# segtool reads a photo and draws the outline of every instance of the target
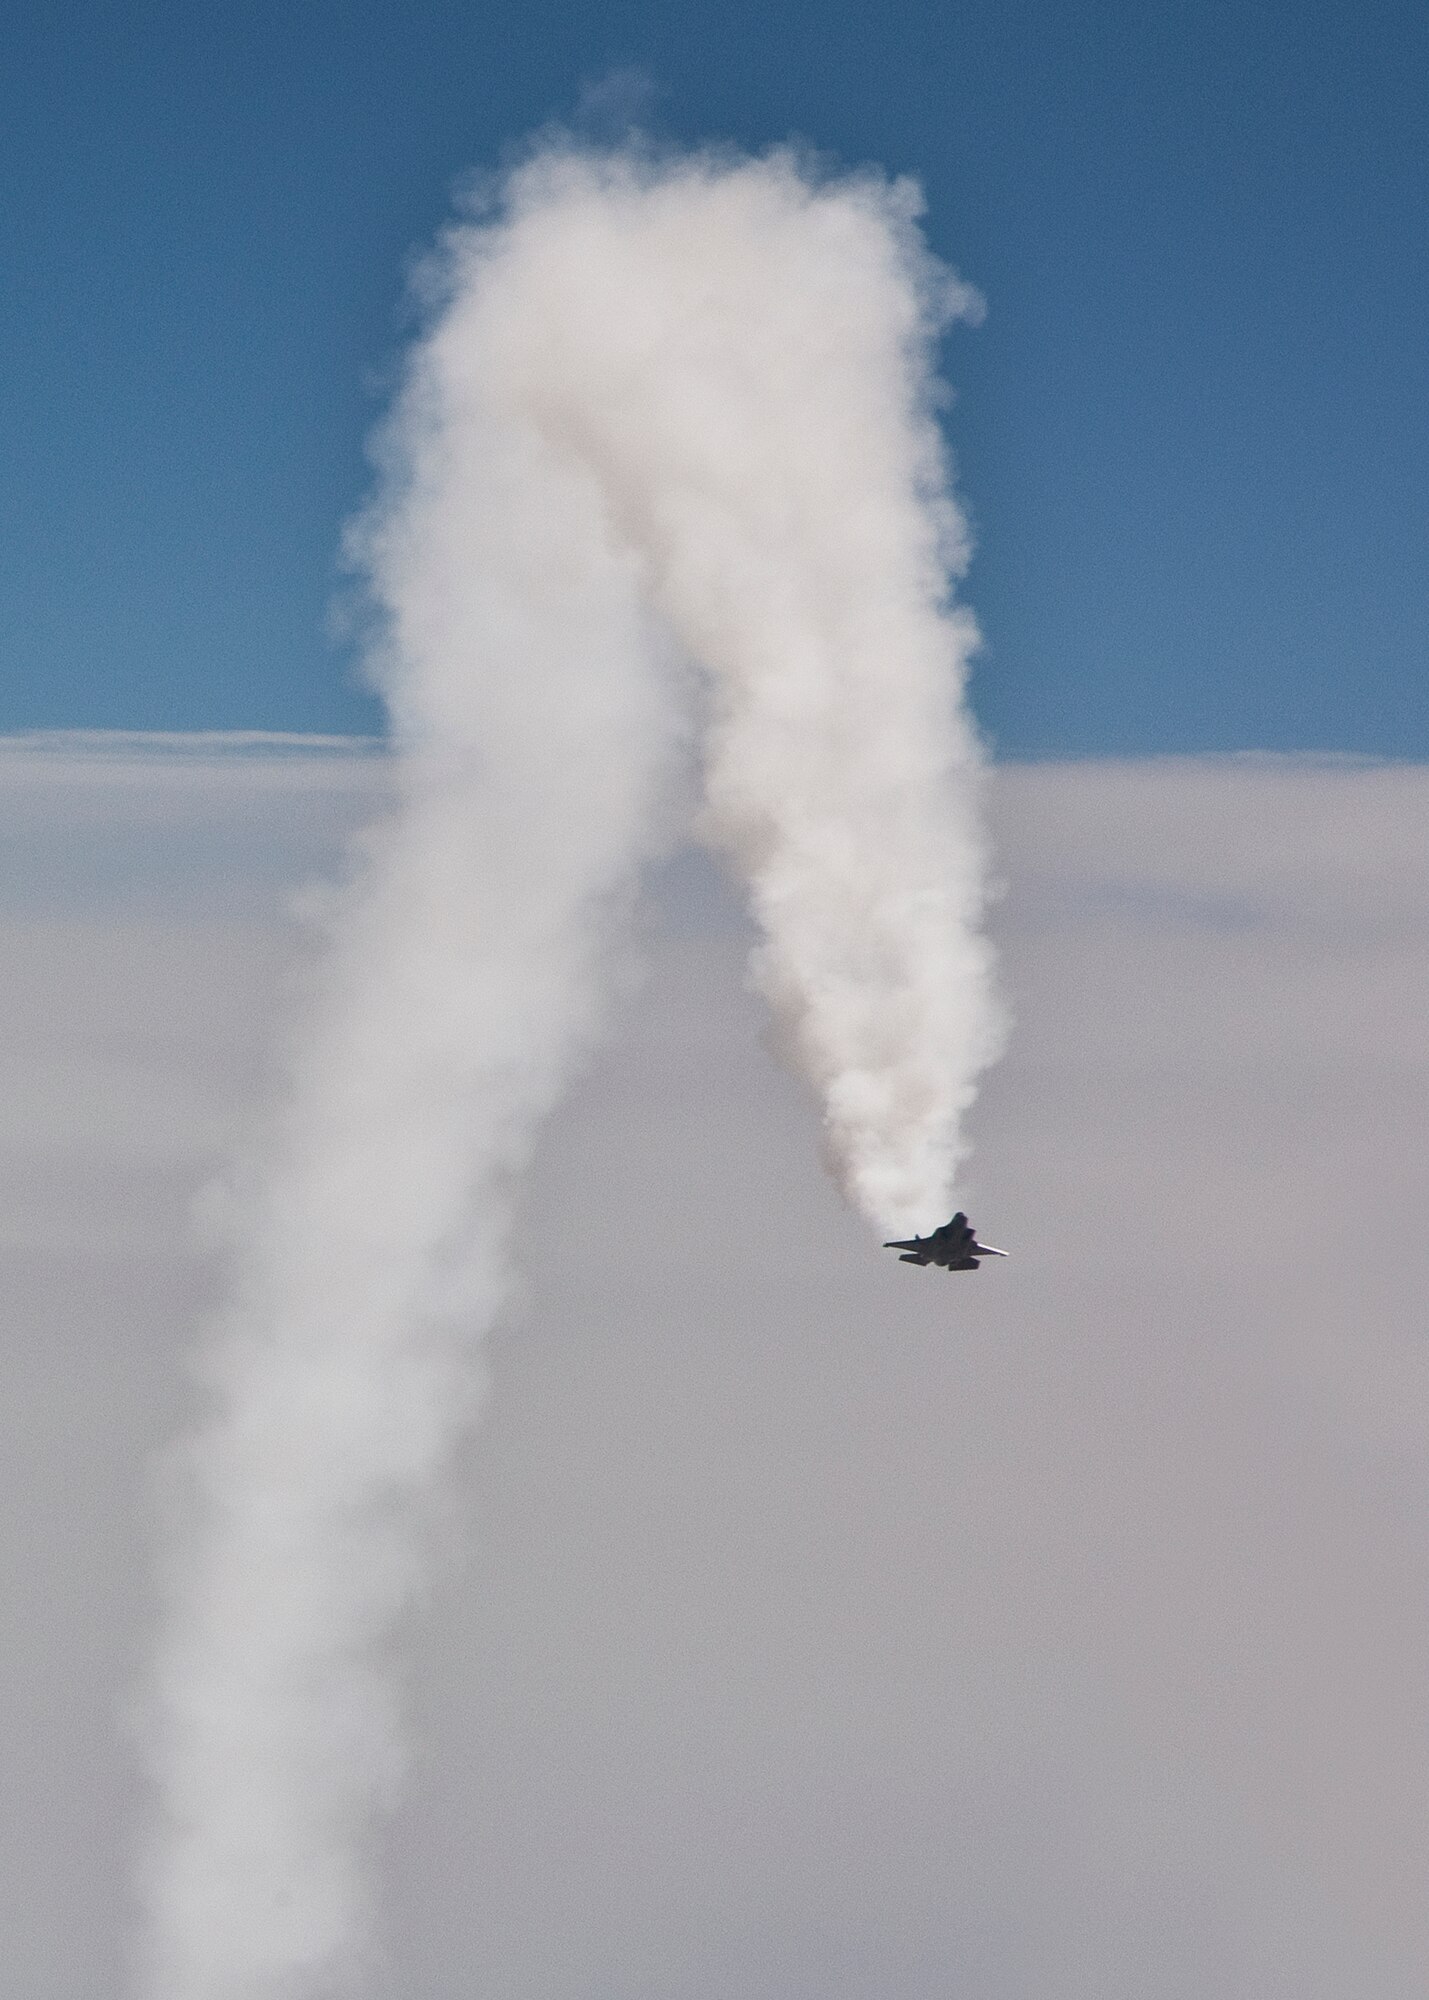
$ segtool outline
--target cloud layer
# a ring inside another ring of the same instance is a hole
[[[645,992],[548,1137],[520,1222],[524,1299],[497,1347],[489,1424],[448,1519],[448,1570],[412,1642],[418,1771],[385,1865],[392,1945],[378,1996],[514,1990],[545,2000],[711,2000],[732,1990],[796,2000],[1037,2000],[1418,1999],[1429,1979],[1421,1803],[1429,1778],[1421,1699],[1429,1512],[1422,1208],[1429,1076],[1421,1023],[1429,950],[1424,771],[1243,763],[1005,769],[993,799],[1008,889],[998,919],[1019,1031],[980,1108],[973,1214],[1015,1258],[967,1280],[882,1263],[809,1160],[814,1113],[763,1052],[759,1012],[741,990],[744,926],[704,866],[684,858],[663,878]],[[113,1719],[150,1617],[143,1463],[181,1416],[181,1366],[212,1275],[186,1238],[189,1203],[262,1096],[302,943],[284,907],[302,877],[341,870],[343,831],[369,810],[378,773],[347,758],[74,758],[8,753],[2,828],[29,856],[23,883],[0,884],[7,991],[0,1073],[13,1118],[0,1157],[7,1336],[0,1387],[4,1597],[16,1615],[0,1684],[6,1800],[0,1910],[16,1990],[49,2000],[121,1986],[126,1836],[135,1782]]]

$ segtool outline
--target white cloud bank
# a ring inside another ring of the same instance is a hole
[[[505,1990],[540,2000],[945,2000],[950,1991],[990,2000],[1419,2000],[1429,1982],[1423,1697],[1429,1533],[1426,1173],[1429,772],[1244,762],[1005,769],[993,802],[1009,892],[997,919],[1019,1031],[980,1108],[973,1212],[1015,1259],[966,1280],[883,1263],[811,1164],[812,1113],[763,1053],[759,1015],[741,991],[741,924],[693,862],[667,876],[649,986],[544,1146],[520,1230],[526,1300],[496,1352],[490,1421],[453,1506],[453,1569],[411,1639],[419,1765],[384,1866],[390,1956],[371,1983],[379,2000]],[[32,2000],[121,1991],[133,1779],[114,1714],[138,1674],[151,1618],[143,1463],[180,1421],[183,1363],[213,1277],[186,1239],[187,1207],[263,1094],[298,943],[282,900],[303,876],[337,871],[345,829],[369,810],[379,770],[347,755],[65,753],[0,755],[0,849],[27,859],[0,881],[0,1103],[0,1271],[8,1333],[0,1354],[0,1594],[10,1614],[0,1673],[0,1913],[9,1989]]]

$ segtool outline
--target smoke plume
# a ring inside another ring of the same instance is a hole
[[[425,1529],[447,1459],[481,1399],[480,1339],[502,1307],[512,1192],[542,1118],[603,1019],[626,909],[644,863],[672,836],[671,803],[693,738],[704,778],[698,828],[747,883],[761,938],[753,973],[822,1106],[829,1160],[851,1199],[880,1227],[903,1229],[946,1217],[963,1113],[998,1038],[983,943],[978,749],[960,702],[973,625],[947,598],[964,546],[934,419],[930,350],[940,324],[976,303],[921,247],[912,192],[871,177],[831,181],[788,157],[655,159],[554,147],[508,178],[486,213],[452,230],[427,275],[431,317],[380,445],[380,494],[355,539],[383,623],[373,663],[391,711],[397,795],[336,918],[323,981],[292,1059],[287,1105],[241,1216],[227,1308],[205,1354],[212,1415],[183,1455],[187,1519],[157,1676],[153,1760],[161,1813],[145,1869],[144,1990],[155,2000],[279,2000],[330,1993],[358,1967],[366,1939],[363,1830],[400,1771],[399,1732],[381,1652],[424,1570]]]

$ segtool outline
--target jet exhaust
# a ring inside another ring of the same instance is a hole
[[[513,1188],[543,1117],[600,1027],[641,867],[678,833],[673,805],[694,737],[704,788],[697,829],[746,883],[761,938],[752,972],[822,1106],[829,1161],[853,1203],[887,1232],[929,1228],[948,1212],[964,1112],[1001,1036],[981,922],[985,892],[980,751],[960,698],[976,630],[949,597],[966,545],[936,424],[932,348],[939,327],[977,302],[922,246],[914,191],[871,175],[832,179],[798,159],[591,153],[556,143],[534,156],[447,237],[427,274],[430,316],[378,449],[379,494],[353,541],[381,619],[372,668],[389,704],[396,757],[396,805],[368,836],[291,1063],[286,1104],[236,1221],[227,1304],[201,1359],[210,1415],[179,1454],[168,1616],[154,1676],[148,1744],[158,1808],[142,1871],[141,1989],[149,2000],[290,2000],[342,1990],[368,1946],[367,1829],[401,1771],[401,1731],[383,1649],[424,1572],[441,1474],[482,1401],[481,1339],[502,1308]]]

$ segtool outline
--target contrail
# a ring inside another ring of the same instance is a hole
[[[603,1020],[626,909],[645,861],[664,844],[692,731],[705,777],[699,829],[747,882],[762,938],[754,971],[823,1107],[828,1156],[851,1198],[884,1230],[943,1220],[962,1147],[958,1122],[999,1036],[980,924],[984,875],[977,746],[960,701],[974,627],[948,600],[964,543],[933,415],[932,341],[942,322],[976,303],[922,248],[911,190],[876,178],[828,179],[792,157],[596,155],[555,145],[507,178],[485,214],[451,230],[429,275],[432,313],[380,446],[380,491],[354,542],[382,620],[373,665],[391,712],[398,794],[335,921],[326,972],[293,1057],[287,1103],[238,1231],[227,1308],[205,1351],[212,1415],[183,1453],[186,1518],[155,1680],[152,1764],[160,1810],[143,1871],[142,1990],[153,2000],[308,2000],[357,1978],[368,1939],[365,1833],[401,1770],[400,1731],[383,1651],[428,1562],[426,1525],[454,1444],[474,1419],[482,1392],[480,1341],[503,1306],[512,1194],[541,1120]]]

